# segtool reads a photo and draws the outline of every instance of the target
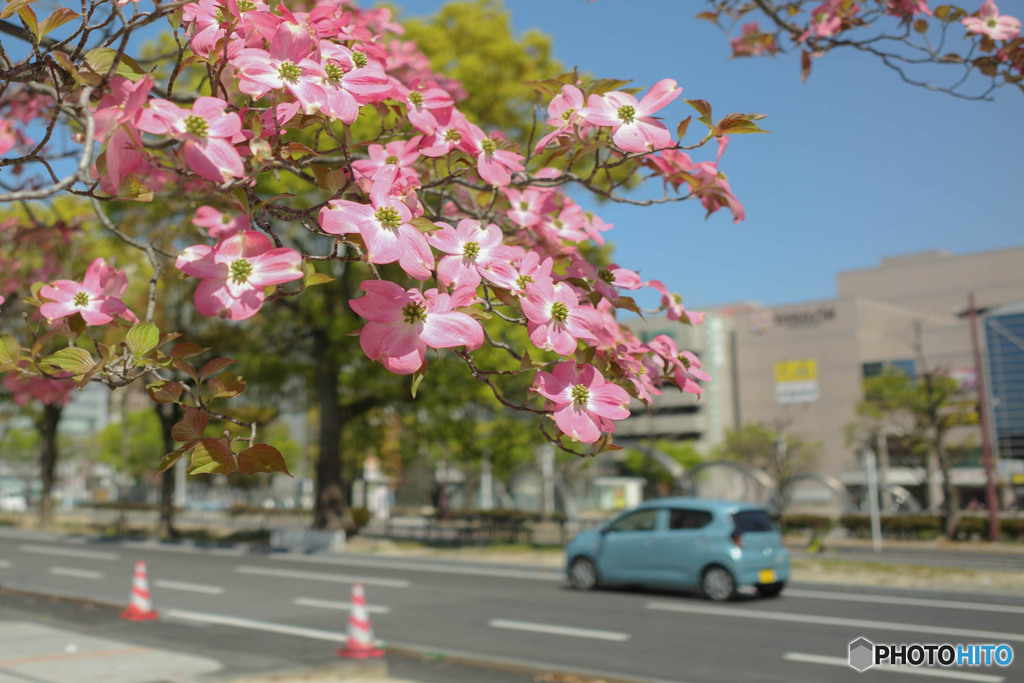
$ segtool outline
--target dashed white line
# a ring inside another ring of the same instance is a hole
[[[223,548],[184,545],[162,544],[148,541],[125,541],[122,545],[133,550],[167,552],[185,554],[205,554],[232,557],[239,557],[249,553],[248,548],[243,546]]]
[[[370,586],[377,586],[401,588],[409,587],[412,583],[408,580],[388,579],[369,577],[361,577],[332,573],[310,572],[259,567],[242,565],[236,567],[236,571],[243,574],[287,578],[344,583],[352,584],[359,583]]]
[[[627,641],[631,638],[630,634],[618,632],[596,630],[554,625],[498,619],[494,619],[488,622],[489,627],[548,634],[622,642]]]
[[[352,604],[348,602],[322,600],[309,598],[299,597],[294,600],[293,604],[300,606],[305,606],[326,609],[342,610],[346,611],[351,610]],[[390,613],[390,608],[385,606],[367,605],[365,606],[367,613],[382,614],[386,614]]]
[[[346,643],[348,639],[344,634],[316,629],[292,626],[248,619],[173,609],[164,611],[165,617],[190,621],[231,626],[320,640],[324,640],[341,643]]]
[[[946,669],[938,669],[930,667],[903,667],[884,665],[875,665],[869,671],[883,671],[928,676],[934,678],[939,678],[972,681],[979,683],[1002,683],[1006,678],[999,676]],[[843,658],[791,652],[784,655],[784,659],[791,661],[838,666],[849,667],[848,660]]]
[[[158,579],[153,582],[155,587],[173,590],[177,590],[189,592],[216,595],[223,594],[226,590],[222,587],[186,582],[182,582],[170,580]]]
[[[1024,634],[1020,634],[941,627],[926,625],[820,616],[811,614],[772,612],[761,610],[734,608],[724,608],[663,602],[650,602],[645,605],[646,609],[716,616],[823,625],[848,628],[869,629],[950,636],[962,639],[980,639],[990,642],[1024,642]]]
[[[102,572],[72,568],[58,567],[52,567],[47,571],[54,575],[95,580],[99,580],[105,578]]]
[[[984,611],[1004,613],[1024,614],[1024,606],[1000,605],[985,603],[940,600],[894,596],[835,593],[822,591],[787,589],[783,595],[790,597],[856,602],[900,605],[976,611]]]
[[[487,577],[561,582],[565,580],[565,573],[554,568],[548,571],[502,567],[493,568],[426,562],[418,558],[413,562],[393,561],[351,557],[337,558],[323,558],[300,555],[285,554],[272,556],[276,560],[294,562],[387,569],[397,571],[439,573],[453,575],[465,575]]]
[[[42,554],[98,560],[109,561],[115,561],[121,559],[117,553],[98,551],[70,549],[66,548],[31,544],[22,544],[19,549],[24,552]]]

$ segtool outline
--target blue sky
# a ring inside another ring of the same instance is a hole
[[[836,52],[816,61],[809,81],[801,83],[796,55],[780,55],[772,59],[730,59],[727,39],[714,25],[693,18],[703,3],[677,0],[646,0],[634,4],[615,0],[506,0],[516,32],[537,27],[554,38],[555,55],[569,68],[574,66],[602,77],[631,78],[642,87],[669,76],[684,86],[683,98],[707,99],[714,106],[715,118],[734,111],[766,113],[762,126],[772,134],[734,136],[721,166],[747,211],[747,220],[737,226],[725,210],[704,221],[702,208],[695,202],[645,208],[603,205],[593,208],[615,227],[610,234],[619,264],[640,269],[644,278],[658,278],[683,295],[688,307],[697,308],[741,300],[756,300],[770,305],[834,297],[836,272],[875,266],[883,256],[932,249],[963,253],[1024,244],[1019,197],[1024,190],[1021,157],[1024,140],[1021,92],[1014,88],[998,90],[995,103],[967,102],[904,84],[895,73],[864,55]],[[693,111],[679,99],[661,112],[670,128]],[[442,2],[420,0],[401,2],[406,16],[432,13]],[[701,124],[693,123],[687,141],[699,139]]]

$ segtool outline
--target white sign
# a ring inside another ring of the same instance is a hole
[[[819,386],[817,380],[804,380],[806,381],[777,383],[775,385],[775,395],[776,403],[781,404],[789,404],[814,402],[819,399]]]

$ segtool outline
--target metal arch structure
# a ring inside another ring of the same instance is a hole
[[[668,472],[673,480],[672,491],[677,492],[685,492],[687,483],[687,472],[685,467],[669,455],[652,447],[640,445],[631,439],[624,439],[616,443],[621,446],[638,451],[651,458]],[[572,473],[576,470],[584,460],[573,461],[567,470]]]
[[[807,481],[811,481],[821,484],[831,491],[841,502],[843,515],[855,509],[846,488],[836,477],[815,473],[802,473],[789,476],[781,482],[778,492],[778,498],[780,505],[784,507],[787,502],[786,494],[788,489],[795,484]]]
[[[694,495],[696,486],[696,475],[711,468],[723,468],[730,469],[750,479],[766,493],[769,500],[773,500],[778,494],[776,487],[770,476],[762,470],[738,461],[728,460],[716,460],[701,463],[690,469],[686,474],[686,486],[683,490],[689,495]]]

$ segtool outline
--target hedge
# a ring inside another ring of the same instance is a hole
[[[780,522],[784,533],[791,533],[803,531],[810,531],[816,534],[822,534],[826,533],[833,528],[834,522],[832,518],[826,515],[804,514],[793,513],[781,515]]]

